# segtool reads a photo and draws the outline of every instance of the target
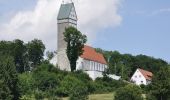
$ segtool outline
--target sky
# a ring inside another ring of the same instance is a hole
[[[74,0],[78,18],[78,28],[82,33],[86,34],[88,38],[88,42],[87,44],[97,48],[101,48],[105,50],[116,50],[123,54],[127,53],[135,55],[142,54],[154,57],[163,59],[170,62],[170,44],[169,46],[170,40],[170,0]],[[59,9],[62,0],[0,0],[0,40],[8,40],[21,39],[26,42],[37,38],[42,40],[46,46],[47,50],[53,51],[57,49],[57,16]],[[69,2],[71,0],[65,0],[65,3]]]

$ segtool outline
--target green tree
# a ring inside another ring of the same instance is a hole
[[[32,67],[36,67],[35,66],[40,64],[42,59],[43,59],[45,48],[45,46],[41,40],[35,39],[30,42],[27,43],[29,44],[26,44],[28,54],[28,58],[30,62],[32,62],[34,66]]]
[[[55,67],[49,64],[43,64],[37,67],[37,68],[33,73],[33,78],[35,81],[35,85],[38,90],[45,91],[49,90],[54,89],[59,85],[59,78],[57,74],[50,71],[51,68],[53,67]]]
[[[68,99],[73,100],[88,100],[88,94],[89,96],[88,89],[85,84],[80,81],[76,83],[76,87],[74,87],[74,88],[71,92],[69,96],[70,98]]]
[[[17,39],[13,41],[12,44],[13,48],[12,51],[12,55],[13,55],[16,68],[17,72],[22,73],[25,71],[25,67],[24,69],[25,66],[24,61],[26,53],[26,45],[25,47],[24,42],[18,39]]]
[[[1,79],[0,81],[0,100],[11,100],[12,98],[11,92],[10,91],[6,84],[4,84],[4,83]]]
[[[34,85],[34,81],[32,75],[32,73],[21,73],[23,74],[19,74],[19,87],[20,93],[21,95],[25,95],[33,93]]]
[[[47,51],[46,54],[48,62],[49,61],[54,57],[54,52]]]
[[[170,99],[170,71],[168,67],[166,66],[162,67],[161,67],[159,71],[153,76],[153,78],[150,89],[151,95],[155,96],[157,100],[168,100],[169,97]]]
[[[15,100],[18,100],[19,96],[18,85],[18,77],[16,71],[14,60],[13,58],[7,55],[2,55],[4,56],[0,56],[0,69],[1,67],[0,74],[0,80],[2,80],[6,86],[7,86],[11,93],[11,95],[14,97],[11,99]]]
[[[142,93],[140,87],[139,87],[135,85],[130,84],[126,86],[118,89],[116,92],[115,96],[115,100],[143,100],[142,95]]]
[[[67,27],[64,33],[64,40],[65,40],[67,44],[67,48],[66,52],[69,60],[70,61],[71,71],[74,71],[76,68],[76,62],[79,56],[82,55],[83,51],[82,49],[87,40],[86,35],[84,35],[79,31],[75,28],[73,27],[69,27],[68,29]]]

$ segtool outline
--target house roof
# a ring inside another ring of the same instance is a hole
[[[138,68],[138,69],[143,75],[147,80],[151,80],[153,75],[152,72],[151,72]]]
[[[89,46],[85,45],[83,49],[84,51],[82,55],[80,57],[85,59],[93,61],[104,64],[107,64],[105,59],[103,55],[101,53],[97,53],[94,48],[93,48]]]
[[[74,6],[74,4],[72,3],[68,3],[66,4],[62,4],[60,8],[59,13],[57,18],[58,20],[62,19],[66,19],[69,18],[70,13],[72,9]]]

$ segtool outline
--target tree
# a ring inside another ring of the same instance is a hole
[[[9,89],[6,85],[1,79],[0,82],[0,100],[11,100],[12,98],[12,97],[11,93]]]
[[[141,93],[140,87],[139,87],[135,85],[130,84],[117,90],[115,96],[115,100],[143,100],[142,95],[142,91]]]
[[[17,72],[22,73],[25,71],[25,67],[24,69],[25,65],[24,63],[26,51],[26,45],[25,47],[24,42],[18,39],[17,39],[13,41],[12,44],[13,48],[12,51],[12,55],[13,55],[16,68]]]
[[[54,52],[47,51],[46,54],[48,62],[49,61],[54,57]]]
[[[6,85],[10,92],[13,97],[11,98],[14,100],[18,100],[19,96],[18,85],[18,79],[15,66],[14,59],[11,57],[7,55],[6,55],[1,56],[0,54],[0,69],[1,67],[0,74],[0,80],[2,80],[5,85]]]
[[[42,59],[43,59],[45,49],[45,45],[43,44],[41,40],[35,39],[30,42],[27,43],[29,44],[26,44],[28,54],[28,58],[30,62],[32,62],[34,66],[32,67],[36,67],[35,66],[40,64]]]
[[[159,71],[153,76],[153,78],[150,89],[151,95],[155,96],[157,100],[168,100],[168,99],[170,96],[170,71],[168,67],[166,66],[162,67],[161,67]]]
[[[67,48],[66,52],[69,60],[70,61],[71,71],[74,71],[76,68],[76,62],[79,56],[82,55],[83,52],[82,47],[83,49],[85,42],[86,44],[87,39],[86,35],[84,35],[79,31],[75,28],[73,27],[69,27],[68,29],[67,27],[64,33],[63,32],[64,36],[64,40],[65,40],[67,44]]]
[[[19,87],[20,93],[23,97],[23,95],[31,94],[33,92],[34,86],[34,81],[32,75],[32,73],[30,73],[26,72],[26,73],[19,74]]]
[[[49,70],[53,68],[51,67],[55,67],[50,64],[41,64],[41,65],[37,67],[37,69],[33,71],[33,79],[34,79],[36,88],[42,91],[46,91],[48,90],[55,89],[59,84],[59,79],[58,75],[57,75],[53,72],[52,72]]]
[[[88,89],[85,85],[85,84],[81,82],[77,82],[76,84],[76,88],[75,86],[74,88],[71,92],[69,97],[71,97],[68,99],[73,100],[88,100]]]

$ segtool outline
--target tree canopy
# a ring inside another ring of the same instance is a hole
[[[13,100],[18,100],[19,96],[18,85],[18,78],[15,66],[14,60],[11,56],[5,55],[0,55],[0,69],[1,67],[0,74],[0,84],[2,85],[1,88],[2,91],[0,91],[1,92],[1,96],[3,97],[0,97],[1,98],[4,98],[3,95],[6,95]],[[2,87],[3,86],[5,87]]]
[[[152,82],[149,89],[150,89],[150,91],[151,95],[155,96],[157,100],[168,100],[169,97],[170,99],[170,69],[166,66],[162,66],[158,72],[153,76]]]
[[[86,35],[84,35],[79,31],[75,28],[73,27],[68,27],[70,28],[66,28],[64,34],[63,32],[64,36],[64,40],[65,40],[67,44],[67,48],[66,53],[70,62],[71,70],[72,71],[74,71],[76,68],[76,62],[79,56],[82,55],[83,51],[82,49],[87,40]]]

